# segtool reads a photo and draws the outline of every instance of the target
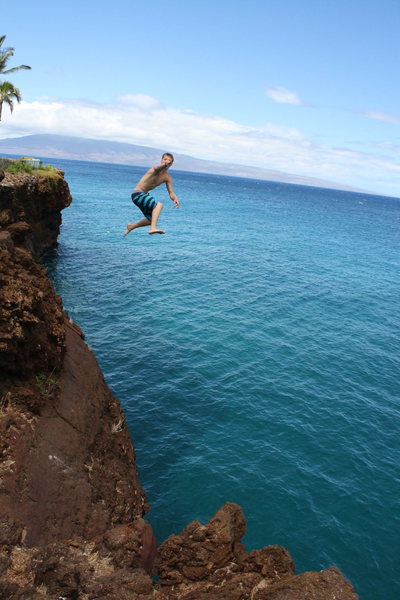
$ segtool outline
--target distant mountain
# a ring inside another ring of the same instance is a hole
[[[47,134],[40,134],[0,140],[0,153],[5,154],[34,156],[38,158],[58,158],[133,165],[148,167],[158,162],[161,155],[165,150],[161,149],[124,143],[67,136]],[[305,185],[353,191],[360,191],[339,183],[272,170],[242,165],[222,163],[194,158],[183,154],[174,153],[177,170],[234,176]]]

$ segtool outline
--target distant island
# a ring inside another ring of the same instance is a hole
[[[47,134],[38,134],[0,140],[0,153],[15,155],[30,155],[42,158],[54,158],[80,160],[121,164],[128,164],[134,166],[149,166],[156,163],[164,151],[174,151],[169,148],[156,148],[103,140],[97,140],[78,137]],[[280,182],[357,192],[363,191],[340,183],[273,170],[237,164],[209,161],[174,152],[176,169],[182,171],[216,174]]]

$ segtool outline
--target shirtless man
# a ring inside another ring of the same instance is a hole
[[[170,197],[176,207],[179,207],[179,201],[173,190],[171,177],[167,172],[174,160],[173,154],[167,153],[163,153],[160,164],[148,170],[139,181],[132,194],[132,199],[134,203],[142,212],[145,218],[133,224],[127,224],[123,237],[133,230],[139,227],[150,226],[149,234],[164,234],[165,232],[157,228],[158,219],[163,208],[163,204],[151,196],[148,192],[165,182]]]

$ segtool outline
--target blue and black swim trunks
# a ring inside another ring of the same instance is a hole
[[[152,212],[156,206],[158,202],[156,199],[149,194],[141,191],[134,191],[131,196],[133,202],[141,211],[146,218],[151,221]]]

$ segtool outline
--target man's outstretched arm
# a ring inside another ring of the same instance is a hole
[[[162,163],[153,167],[153,170],[157,173],[163,170],[165,170],[167,169],[169,165],[165,164],[166,163]]]
[[[171,179],[169,178],[166,182],[166,184],[169,195],[175,206],[175,207],[179,207],[179,201],[176,195],[173,190],[172,183]]]

